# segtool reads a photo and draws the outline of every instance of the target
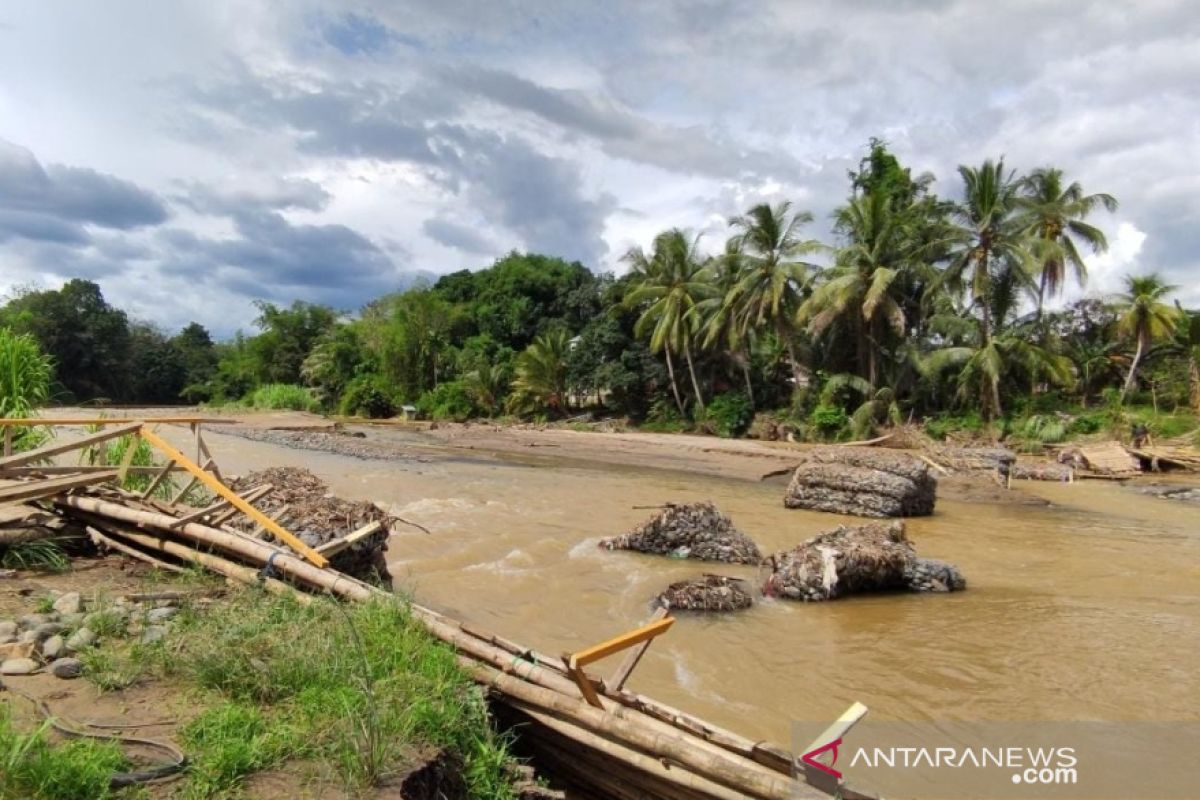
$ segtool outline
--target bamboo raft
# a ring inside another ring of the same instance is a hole
[[[675,621],[662,609],[648,624],[599,645],[557,659],[415,603],[410,612],[436,637],[454,647],[466,672],[489,692],[502,722],[519,726],[519,743],[570,797],[687,800],[826,798],[834,794],[847,800],[874,798],[801,763],[785,747],[750,739],[624,687],[646,648]],[[189,425],[195,435],[197,459],[193,460],[161,438],[147,422],[124,423],[81,438],[14,455],[7,446],[0,460],[0,509],[8,521],[20,517],[20,508],[43,520],[48,510],[82,525],[96,545],[177,572],[183,563],[195,564],[239,582],[309,603],[316,592],[359,603],[393,595],[330,567],[326,556],[339,542],[312,549],[251,505],[271,490],[268,486],[237,494],[227,487],[201,434],[201,419],[180,417],[166,424]],[[127,463],[97,468],[46,466],[45,459],[128,434],[141,437],[166,459],[161,466],[137,468]],[[178,471],[211,490],[219,500],[200,510],[151,498],[155,486],[168,474]],[[137,494],[118,488],[127,473],[135,469],[155,475],[151,488]],[[623,652],[625,658],[609,679],[598,679],[584,670],[595,661]],[[257,522],[259,534],[271,533],[272,542],[232,529],[225,521],[238,512]],[[16,424],[56,425],[54,420],[0,420],[6,431]]]

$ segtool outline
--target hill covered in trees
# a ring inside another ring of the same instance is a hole
[[[353,415],[388,416],[409,402],[434,418],[563,417],[578,409],[598,409],[666,429],[698,425],[729,436],[744,433],[756,413],[769,414],[811,438],[855,437],[900,419],[924,419],[941,431],[996,422],[1051,439],[1082,423],[1055,416],[1053,412],[1137,402],[1163,409],[1200,408],[1200,314],[1172,302],[1172,290],[1151,271],[1129,276],[1121,296],[1081,300],[1057,311],[1045,307],[1069,283],[1086,281],[1085,255],[1107,249],[1101,216],[1118,205],[1109,194],[1089,194],[1054,168],[1019,174],[1000,160],[960,168],[953,197],[936,195],[932,175],[914,176],[877,140],[848,182],[850,186],[827,241],[810,238],[811,216],[785,202],[758,205],[729,220],[729,238],[717,255],[706,255],[690,232],[672,228],[624,257],[628,271],[618,278],[546,255],[511,253],[484,270],[449,273],[434,283],[376,299],[353,315],[300,301],[286,308],[260,301],[256,333],[217,343],[195,322],[170,336],[110,306],[94,283],[74,279],[59,290],[22,292],[0,309],[0,326],[31,335],[54,362],[58,399],[158,403],[188,401],[300,406]]]

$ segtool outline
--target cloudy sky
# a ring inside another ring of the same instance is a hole
[[[252,0],[152,3],[111,0],[101,3],[0,3],[0,293],[80,276],[98,281],[111,301],[172,331],[195,318],[224,336],[253,319],[253,299],[320,301],[347,310],[423,276],[484,266],[511,248],[537,250],[620,271],[619,255],[670,225],[703,231],[710,249],[721,246],[727,217],[763,199],[788,198],[817,215],[810,235],[829,239],[829,213],[845,194],[846,176],[872,135],[884,137],[907,165],[936,174],[941,195],[958,196],[954,166],[1002,155],[1020,169],[1056,164],[1086,188],[1117,195],[1121,211],[1098,219],[1114,246],[1093,263],[1092,291],[1112,291],[1124,271],[1157,269],[1167,274],[1191,303],[1200,301],[1200,12],[1189,1],[833,0],[829,2],[544,2],[441,0],[425,3],[269,3]]]

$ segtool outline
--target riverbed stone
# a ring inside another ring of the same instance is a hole
[[[44,613],[31,613],[19,617],[17,621],[20,627],[27,629],[36,627],[39,625],[55,621],[55,616]]]
[[[19,629],[18,624],[12,620],[0,620],[0,638],[7,637],[15,637]]]
[[[50,637],[43,642],[41,648],[41,653],[43,658],[48,661],[52,661],[61,657],[65,654],[66,646],[64,638],[57,634]]]
[[[81,594],[77,592],[68,592],[60,597],[55,601],[53,606],[54,610],[60,614],[70,614],[79,613],[83,606]]]
[[[84,617],[87,616],[82,612],[75,612],[77,613],[65,614],[60,616],[59,622],[68,628],[74,628],[83,624]]]
[[[163,639],[167,633],[167,627],[159,625],[152,625],[146,627],[142,635],[141,641],[145,644],[149,644],[157,642]]]
[[[7,675],[26,675],[32,673],[38,669],[38,662],[30,658],[13,658],[0,663],[0,674]]]
[[[37,641],[43,641],[52,636],[62,633],[66,628],[61,622],[48,622],[37,626],[33,630],[37,637]]]
[[[77,651],[92,646],[95,642],[97,637],[93,631],[85,627],[79,629],[66,640],[66,645],[70,650]]]
[[[171,607],[162,607],[149,610],[146,615],[147,622],[151,624],[157,624],[165,622],[173,618],[178,613],[178,609]]]
[[[83,662],[75,658],[65,657],[57,659],[48,665],[49,671],[56,677],[63,679],[73,679],[78,677],[83,673],[84,667]]]
[[[38,636],[35,630],[24,630],[19,635],[17,641],[22,644],[27,643],[34,643],[38,641]]]

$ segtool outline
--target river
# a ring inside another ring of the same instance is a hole
[[[868,596],[815,605],[765,599],[746,612],[710,617],[683,616],[666,635],[655,642],[629,682],[630,687],[745,734],[789,745],[793,720],[833,720],[856,699],[869,706],[873,720],[1200,720],[1200,512],[1195,505],[1139,494],[1134,488],[1104,481],[1082,481],[1071,484],[1021,482],[1015,490],[1050,501],[1048,506],[939,500],[936,515],[907,522],[919,554],[957,563],[970,582],[968,590],[957,594]],[[389,561],[397,582],[423,603],[548,653],[578,649],[640,624],[649,616],[649,600],[670,582],[709,571],[753,577],[756,570],[597,549],[599,538],[624,532],[654,512],[632,508],[674,501],[712,500],[767,551],[781,550],[849,518],[782,508],[780,485],[625,466],[591,466],[540,452],[533,458],[440,451],[436,441],[372,430],[368,435],[422,444],[424,457],[397,461],[363,460],[214,434],[208,436],[225,473],[273,465],[303,465],[322,477],[339,496],[376,501],[433,531],[399,532],[389,544]]]

